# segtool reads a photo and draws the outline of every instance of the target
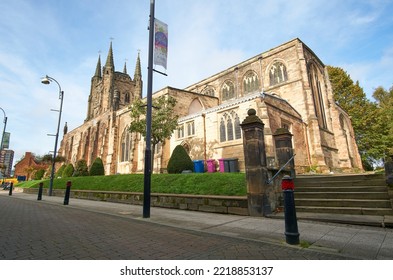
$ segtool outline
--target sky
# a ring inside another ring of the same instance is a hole
[[[10,148],[15,152],[14,165],[27,151],[42,156],[54,150],[55,137],[47,135],[56,133],[59,114],[56,110],[60,107],[59,90],[64,91],[64,101],[60,129],[59,146],[63,133],[63,125],[67,122],[69,131],[83,124],[86,114],[91,82],[100,54],[102,65],[105,61],[112,41],[116,71],[122,71],[125,63],[129,74],[133,77],[138,51],[140,55],[145,96],[147,84],[148,45],[150,0],[0,0],[0,105],[7,117],[6,131],[11,133]],[[325,64],[343,68],[364,90],[371,101],[374,89],[381,86],[387,89],[393,86],[393,0],[387,0],[238,0],[155,0],[155,17],[168,25],[168,57],[167,70],[157,65],[157,70],[165,72],[168,76],[153,73],[153,93],[167,86],[184,88],[250,58],[296,38],[302,40]],[[43,85],[40,79],[46,75],[53,78],[60,84]],[[2,132],[5,124],[1,121],[0,126]],[[0,109],[0,120],[5,118]]]

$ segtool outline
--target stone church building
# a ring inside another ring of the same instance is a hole
[[[237,159],[239,170],[244,172],[244,162],[242,133],[240,125],[247,115],[248,109],[253,108],[265,125],[264,129],[268,168],[278,168],[275,149],[274,135],[278,128],[287,128],[292,135],[295,168],[297,173],[313,171],[324,173],[331,172],[351,172],[362,169],[361,161],[355,141],[355,137],[349,115],[335,103],[326,67],[313,51],[297,38],[253,57],[183,89],[167,87],[153,94],[153,98],[163,95],[169,95],[177,99],[176,113],[180,116],[177,129],[170,138],[156,148],[154,159],[154,173],[164,172],[171,154],[176,145],[184,145],[192,160],[202,160],[230,158]],[[145,141],[140,135],[127,131],[131,121],[129,106],[135,98],[142,98],[142,81],[140,59],[138,55],[133,79],[127,72],[126,65],[121,73],[115,70],[111,43],[105,65],[101,68],[101,61],[99,56],[95,73],[91,81],[91,88],[88,100],[86,121],[81,125],[69,132],[65,131],[59,152],[69,162],[75,165],[78,160],[85,159],[89,166],[97,156],[103,160],[106,174],[143,173]]]

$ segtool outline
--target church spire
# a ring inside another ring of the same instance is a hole
[[[127,74],[127,72],[126,61],[124,64],[123,73],[126,74]]]
[[[138,53],[137,59],[134,76],[135,88],[135,97],[143,98],[142,97],[142,90],[143,86],[141,70],[140,54],[139,50]]]
[[[98,60],[95,73],[94,77],[99,77],[99,78],[103,77],[101,75],[101,63],[100,54]]]
[[[112,46],[112,42],[111,40],[110,47],[108,53],[108,54],[105,66],[107,68],[112,68],[114,72],[114,66],[113,53]]]
[[[137,60],[135,70],[134,76],[134,80],[141,80],[142,75],[141,72],[140,54],[139,52],[138,52]]]

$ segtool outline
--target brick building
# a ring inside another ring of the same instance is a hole
[[[31,152],[26,152],[24,157],[18,162],[14,165],[15,170],[14,173],[14,177],[18,178],[19,177],[23,176],[28,180],[29,180],[36,170],[43,169],[47,170],[48,166],[49,165],[39,163]]]
[[[254,108],[265,125],[265,140],[269,167],[277,167],[273,135],[277,129],[285,127],[293,134],[293,147],[295,156],[295,168],[298,173],[307,172],[311,169],[324,173],[332,171],[339,172],[350,172],[363,169],[361,163],[350,118],[335,102],[326,67],[313,51],[297,38],[253,57],[183,89],[167,87],[153,94],[153,98],[163,95],[170,95],[177,99],[176,113],[180,116],[178,129],[173,133],[172,137],[157,147],[154,159],[155,173],[165,169],[172,151],[179,144],[185,147],[192,159],[208,159],[237,158],[240,170],[244,170],[244,161],[240,123],[246,118],[248,108]],[[105,66],[101,69],[100,57],[92,81],[88,102],[87,117],[85,123],[64,135],[59,152],[69,162],[75,164],[78,159],[85,159],[89,165],[97,157],[102,157],[107,174],[143,172],[144,164],[144,139],[139,135],[127,132],[130,121],[128,105],[136,98],[141,98],[142,84],[139,55],[138,56],[133,80],[128,74],[125,66],[123,72],[116,72],[113,63],[113,53],[111,44]]]

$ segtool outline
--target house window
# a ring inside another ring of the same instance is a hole
[[[238,115],[233,111],[229,112],[227,112],[222,115],[220,122],[220,142],[230,141],[239,139],[241,138],[241,134],[240,121]]]
[[[252,71],[248,71],[250,72],[247,72],[243,79],[243,85],[244,95],[255,92],[259,90],[259,81],[258,77],[256,73]]]
[[[225,82],[222,87],[221,90],[222,101],[230,100],[231,99],[235,98],[235,91],[233,82],[228,80],[228,81]]]
[[[280,62],[275,62],[271,67],[269,73],[270,82],[270,86],[276,85],[277,84],[282,83],[288,80],[286,68],[284,64]]]

